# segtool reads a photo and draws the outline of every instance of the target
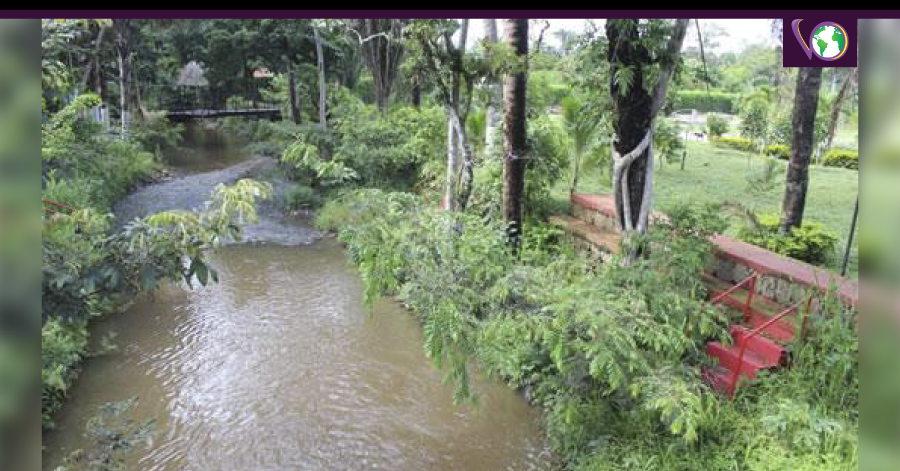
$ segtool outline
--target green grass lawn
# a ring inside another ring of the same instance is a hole
[[[779,184],[769,192],[758,194],[748,191],[747,174],[757,174],[763,167],[763,158],[750,155],[748,167],[748,154],[740,151],[718,148],[706,143],[689,142],[685,169],[681,171],[679,163],[667,163],[661,166],[657,162],[654,183],[654,208],[663,212],[674,204],[684,202],[705,203],[731,201],[739,203],[757,212],[779,213],[784,192],[784,183]],[[814,166],[810,167],[810,181],[804,218],[821,222],[838,236],[839,242],[832,266],[839,269],[840,259],[844,250],[858,190],[858,171],[837,168]],[[580,174],[578,192],[589,193],[607,193],[611,191],[608,176],[596,169]],[[568,178],[554,186],[553,197],[559,200],[568,201]],[[854,247],[848,274],[856,278],[856,241],[854,237]],[[740,219],[734,218],[728,232],[734,234],[740,223]],[[782,175],[787,163],[779,161]],[[783,175],[778,180],[783,182]]]

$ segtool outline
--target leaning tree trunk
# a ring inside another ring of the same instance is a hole
[[[825,156],[832,146],[843,102],[846,97],[851,85],[855,80],[858,73],[858,68],[853,68],[845,79],[833,104],[827,135],[826,145],[822,151],[822,155]]]
[[[109,28],[104,25],[100,25],[97,37],[86,69],[83,75],[78,90],[88,90],[90,79],[94,77],[93,88],[100,96],[99,90],[100,70],[101,66],[100,61],[101,50],[106,33]]]
[[[485,148],[485,154],[489,156],[493,155],[496,141],[496,135],[500,127],[501,117],[499,108],[502,100],[502,85],[495,79],[488,84],[490,94],[486,111]],[[497,19],[484,19],[484,25],[486,33],[486,38],[489,43],[494,44],[498,42]]]
[[[514,250],[518,249],[522,233],[522,218],[524,199],[526,152],[526,103],[527,69],[505,74],[503,84],[504,128],[505,154],[502,179],[502,213],[507,226],[508,235]],[[509,19],[505,20],[504,41],[521,58],[526,58],[528,53],[528,19]]]
[[[799,69],[794,102],[792,121],[792,150],[787,172],[785,193],[782,208],[782,215],[780,230],[782,234],[787,234],[795,227],[799,227],[802,223],[808,184],[808,175],[810,160],[814,144],[815,122],[818,103],[819,90],[822,82],[822,67],[805,67]]]

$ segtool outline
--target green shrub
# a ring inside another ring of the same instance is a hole
[[[711,142],[718,147],[735,149],[746,152],[755,152],[755,147],[753,143],[750,139],[740,137],[720,137],[711,139]]]
[[[790,160],[791,154],[791,150],[790,146],[779,144],[774,144],[766,147],[765,152],[766,155],[782,160]]]
[[[793,128],[791,116],[789,112],[781,112],[772,121],[769,126],[769,143],[785,145],[789,147],[791,144]]]
[[[722,116],[710,113],[707,117],[707,126],[709,135],[716,138],[720,137],[728,132],[730,127],[730,124],[728,120]]]
[[[745,137],[757,143],[765,141],[770,131],[769,110],[770,104],[765,98],[753,98],[746,103],[741,113],[741,121],[740,130],[741,136]]]
[[[549,195],[550,189],[562,176],[569,164],[567,137],[561,125],[556,121],[545,116],[530,120],[528,129],[529,157],[526,166],[525,201],[525,209],[528,215],[535,216],[546,214],[551,203]],[[500,210],[502,183],[502,161],[495,156],[486,160],[474,170],[473,190],[469,203],[469,210],[489,218],[500,218]]]
[[[88,332],[85,322],[63,322],[57,319],[51,319],[42,327],[41,338],[41,344],[42,368],[41,372],[42,384],[42,425],[45,430],[54,426],[52,418],[54,414],[62,406],[67,390],[78,374],[81,361],[87,353],[88,343]]]
[[[110,209],[113,203],[135,187],[137,183],[149,177],[161,167],[152,153],[147,152],[136,139],[123,140],[103,134],[99,125],[84,116],[83,112],[100,102],[92,95],[81,95],[42,126],[41,148],[44,173],[49,177],[68,180],[71,185],[87,192],[87,200],[94,206],[105,210]]]
[[[667,120],[659,120],[654,131],[653,138],[654,151],[659,158],[660,162],[673,163],[681,160],[682,154],[685,150],[684,141],[682,135],[682,129],[680,124],[676,122]]]
[[[563,76],[561,72],[557,70],[536,70],[529,73],[529,79],[527,85],[527,96],[529,109],[538,110],[553,106],[558,106],[564,98],[571,94],[571,88],[564,83]]]
[[[181,141],[185,130],[185,126],[181,124],[172,122],[167,119],[164,113],[154,113],[149,115],[143,120],[138,120],[133,123],[130,129],[132,138],[144,149],[154,153],[159,157],[162,153],[176,149]]]
[[[735,111],[735,103],[738,97],[737,94],[713,91],[709,92],[705,90],[682,90],[675,93],[675,109],[695,109],[701,112],[707,113],[712,112],[730,114]]]
[[[218,120],[218,125],[220,130],[224,135],[228,136],[238,142],[245,143],[253,142],[256,138],[260,128],[266,126],[268,122],[250,119],[244,117],[232,116],[227,116]]]
[[[446,122],[443,112],[438,107],[425,107],[418,109],[411,107],[395,108],[384,114],[373,105],[365,105],[357,98],[342,92],[338,97],[336,106],[332,110],[331,128],[333,147],[333,160],[355,171],[358,176],[358,182],[363,185],[403,189],[411,189],[418,180],[420,169],[424,163],[433,160],[442,160],[445,154]]]
[[[294,209],[309,208],[317,205],[319,201],[319,198],[315,191],[309,186],[295,184],[290,186],[286,191],[285,196],[288,207]]]
[[[759,226],[754,228],[752,224],[741,228],[738,234],[739,238],[747,242],[786,256],[817,265],[826,264],[834,255],[838,239],[833,233],[825,229],[823,225],[814,221],[804,221],[801,227],[793,229],[790,235],[779,234],[780,216],[768,214],[757,217]]]
[[[859,166],[859,155],[857,150],[849,149],[832,149],[827,153],[822,162],[823,166],[839,167],[858,170]]]

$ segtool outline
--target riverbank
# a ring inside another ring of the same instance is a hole
[[[139,396],[138,406],[128,414],[133,420],[157,419],[158,434],[150,448],[136,451],[126,460],[127,466],[164,470],[285,469],[346,469],[362,463],[386,469],[544,469],[545,456],[538,412],[502,383],[474,379],[486,393],[479,407],[454,407],[451,390],[441,382],[441,374],[421,354],[422,330],[412,317],[396,303],[382,302],[368,308],[362,302],[362,284],[340,245],[309,225],[307,217],[286,211],[283,195],[288,185],[271,159],[254,157],[226,168],[188,175],[142,187],[116,204],[117,224],[163,209],[189,209],[201,203],[214,186],[250,177],[270,182],[275,196],[259,208],[260,223],[245,228],[243,243],[230,245],[211,255],[211,262],[220,275],[219,282],[190,290],[177,284],[164,284],[156,293],[141,295],[127,311],[92,321],[90,351],[100,348],[103,339],[115,332],[115,350],[87,358],[80,378],[71,386],[56,429],[46,434],[45,469],[50,470],[67,451],[91,444],[82,435],[84,425],[100,405]]]
[[[519,256],[511,255],[502,226],[474,215],[440,211],[413,194],[373,189],[348,191],[325,205],[316,219],[320,227],[336,230],[365,280],[367,299],[374,303],[380,296],[398,296],[423,323],[425,353],[455,383],[457,400],[464,400],[478,391],[468,380],[473,365],[515,388],[531,391],[530,398],[542,411],[549,447],[565,467],[587,471],[634,469],[685,470],[774,469],[845,470],[858,463],[858,411],[857,338],[851,318],[838,303],[830,303],[808,324],[812,334],[792,344],[792,364],[740,390],[734,400],[717,394],[700,380],[701,367],[707,364],[704,346],[710,338],[725,338],[728,319],[725,313],[707,304],[701,277],[711,248],[706,237],[715,231],[713,215],[689,208],[670,213],[670,219],[650,230],[649,241],[655,248],[644,259],[626,266],[616,260],[596,266],[559,243],[525,241]],[[793,423],[788,431],[777,429],[783,423]],[[532,230],[538,234],[546,230],[538,225]]]

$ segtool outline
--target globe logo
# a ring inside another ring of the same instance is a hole
[[[826,61],[833,61],[842,57],[849,47],[849,39],[846,30],[837,23],[828,21],[820,23],[813,28],[808,39],[802,37],[799,30],[799,25],[803,20],[792,21],[792,29],[795,36],[810,60],[814,54],[819,58]]]

